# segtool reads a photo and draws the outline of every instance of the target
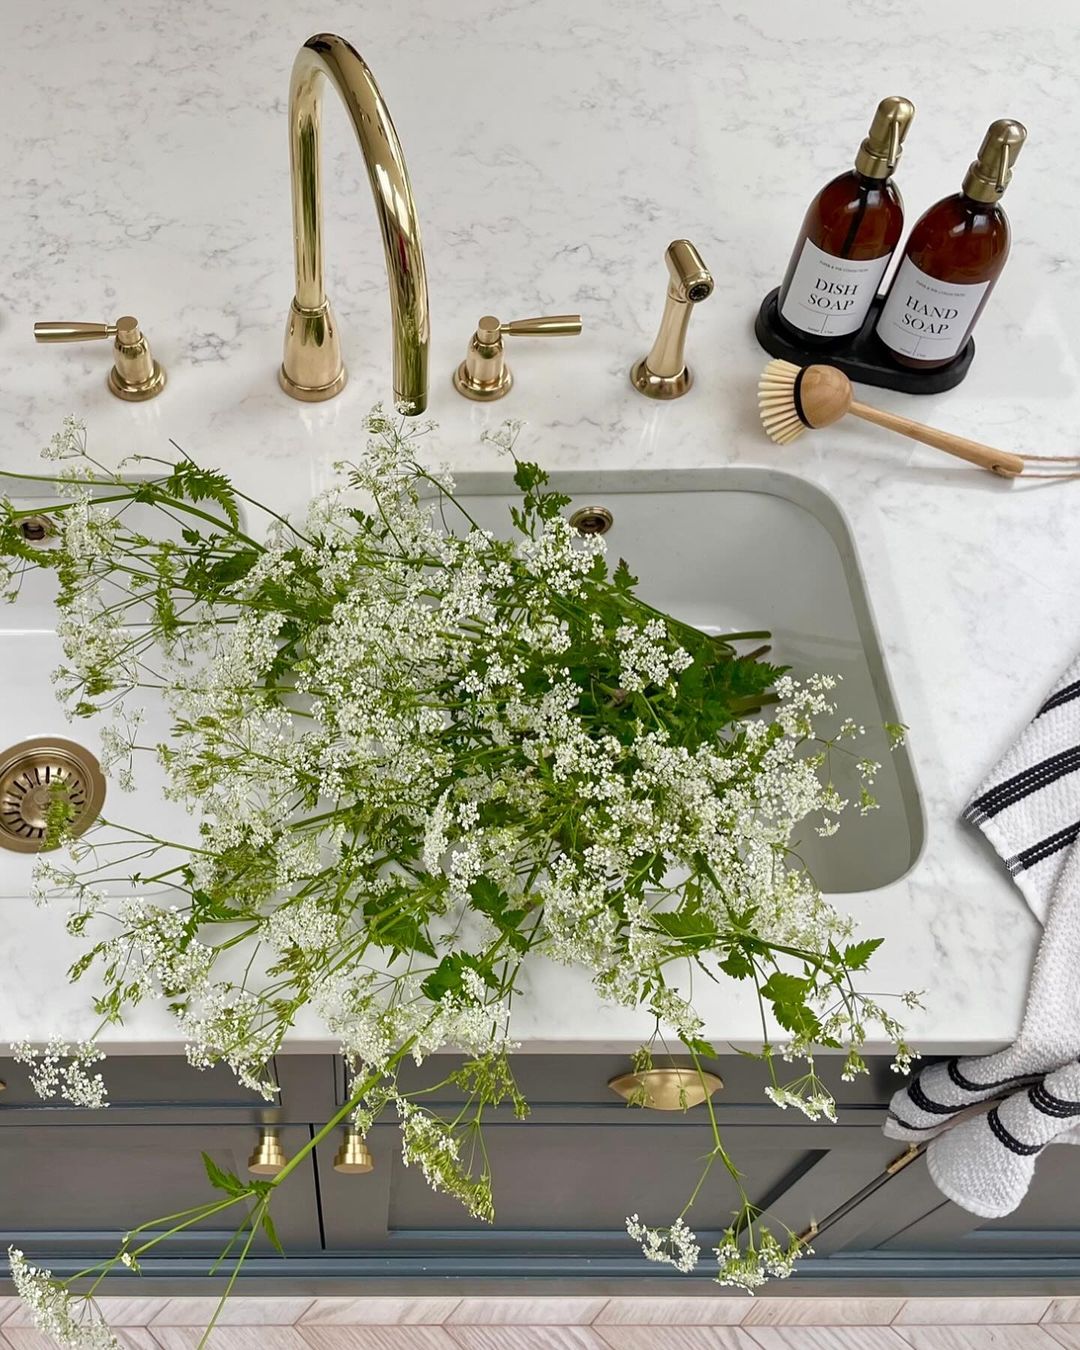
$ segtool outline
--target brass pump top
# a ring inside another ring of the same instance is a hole
[[[986,133],[975,161],[970,165],[962,185],[963,195],[983,203],[995,203],[1000,199],[1011,180],[1013,166],[1026,140],[1027,132],[1023,124],[1011,119],[999,119],[992,123]]]
[[[915,113],[914,105],[906,98],[899,96],[888,96],[880,102],[873,118],[868,134],[857,153],[854,168],[861,174],[870,178],[887,178],[893,173],[902,153],[903,142]]]

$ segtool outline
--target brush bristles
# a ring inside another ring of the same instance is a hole
[[[758,393],[759,413],[763,427],[769,437],[777,444],[787,444],[794,440],[807,428],[799,414],[795,394],[795,386],[801,370],[798,365],[781,359],[774,359],[766,365],[759,380]]]

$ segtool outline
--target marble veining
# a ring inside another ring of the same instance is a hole
[[[925,988],[927,1009],[906,1019],[922,1048],[990,1048],[1014,1036],[1038,929],[986,845],[956,819],[967,795],[1035,709],[1044,689],[1080,646],[1080,485],[1005,484],[921,447],[848,423],[780,450],[757,429],[753,390],[763,360],[750,331],[759,296],[780,279],[807,200],[825,179],[847,167],[880,95],[904,92],[918,108],[899,176],[910,220],[957,184],[992,118],[1019,116],[1031,133],[1006,201],[1015,229],[1014,253],[978,332],[978,356],[965,385],[926,401],[874,391],[880,404],[1023,453],[1075,450],[1079,409],[1076,316],[1080,309],[1073,181],[1059,172],[1071,129],[1062,112],[1080,102],[1080,33],[1061,1],[1020,15],[1005,1],[803,4],[626,0],[617,6],[566,0],[410,0],[359,9],[343,0],[118,1],[107,8],[60,0],[46,7],[0,7],[0,182],[0,414],[3,467],[27,471],[65,412],[85,416],[99,456],[168,452],[169,438],[285,509],[297,509],[356,443],[361,415],[390,389],[390,330],[383,266],[359,153],[333,99],[325,117],[328,287],[339,319],[351,381],[341,397],[320,406],[290,402],[274,382],[292,284],[285,99],[294,50],[312,31],[337,30],[361,48],[381,83],[406,151],[425,237],[433,319],[431,415],[441,424],[440,454],[462,469],[494,466],[479,433],[510,416],[526,421],[523,445],[553,467],[782,466],[833,494],[851,523],[923,793],[928,826],[924,854],[907,878],[872,894],[846,897],[864,932],[888,939],[875,962],[876,989]],[[89,1030],[86,989],[69,990],[63,977],[75,947],[60,935],[62,915],[10,901],[0,933],[0,1039]],[[687,346],[697,384],[681,403],[658,407],[632,392],[626,371],[651,343],[664,287],[663,247],[679,234],[694,239],[718,281],[715,295],[697,310]],[[599,1009],[583,977],[538,963],[514,1029],[526,1048],[598,1049],[636,1044],[646,1024],[626,1010]],[[572,343],[520,344],[514,395],[494,408],[465,403],[449,380],[479,314],[521,315],[581,309],[586,331]],[[34,348],[30,325],[40,318],[111,319],[127,311],[138,315],[170,376],[167,392],[147,405],[122,405],[105,392],[105,347]],[[753,998],[724,988],[702,999],[712,1036],[742,1044],[759,1036]],[[106,1038],[119,1050],[174,1048],[175,1030],[151,1008]],[[299,1025],[295,1048],[323,1047],[315,1025]]]

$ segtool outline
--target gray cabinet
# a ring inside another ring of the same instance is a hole
[[[606,1086],[627,1064],[622,1056],[520,1055],[515,1066],[532,1112],[524,1122],[498,1109],[484,1127],[497,1211],[493,1226],[471,1219],[456,1199],[431,1192],[418,1168],[403,1166],[396,1122],[377,1125],[369,1139],[376,1170],[365,1175],[339,1175],[332,1167],[341,1134],[329,1138],[289,1177],[275,1203],[273,1218],[289,1257],[283,1263],[260,1235],[247,1274],[253,1279],[350,1279],[358,1290],[398,1277],[433,1284],[447,1278],[556,1279],[579,1289],[611,1279],[684,1278],[643,1262],[624,1230],[628,1213],[656,1226],[671,1222],[695,1183],[712,1139],[704,1108],[670,1115],[626,1107]],[[944,1200],[931,1183],[923,1159],[890,1173],[903,1147],[882,1137],[880,1127],[895,1080],[882,1060],[854,1084],[831,1083],[840,1103],[838,1124],[812,1123],[765,1100],[761,1064],[727,1056],[717,1067],[726,1085],[713,1101],[726,1145],[743,1172],[752,1200],[798,1234],[817,1227],[801,1280],[836,1279],[850,1289],[893,1277],[1080,1279],[1080,1149],[1054,1146],[1039,1160],[1034,1186],[1018,1212],[1004,1220],[982,1221]],[[334,1056],[287,1056],[277,1061],[281,1100],[268,1105],[238,1087],[228,1073],[197,1074],[177,1059],[122,1058],[107,1065],[113,1105],[104,1113],[43,1106],[31,1094],[22,1069],[0,1062],[9,1089],[0,1094],[0,1247],[13,1242],[64,1273],[112,1252],[130,1226],[187,1208],[210,1197],[200,1152],[243,1177],[261,1122],[278,1124],[286,1154],[295,1154],[347,1099],[344,1067]],[[179,1278],[197,1290],[236,1224],[228,1213],[168,1244],[147,1274]],[[736,1201],[735,1187],[718,1162],[688,1219],[703,1244],[700,1280],[709,1280],[710,1254]],[[431,1088],[430,1104],[454,1108],[454,1090],[443,1085],[449,1061],[439,1056],[409,1073],[407,1086]],[[823,1073],[836,1077],[840,1065],[825,1061]]]
[[[8,1085],[0,1095],[0,1249],[12,1242],[60,1270],[73,1269],[113,1253],[130,1227],[191,1208],[219,1194],[210,1189],[200,1155],[206,1151],[221,1167],[243,1177],[263,1119],[280,1122],[285,1152],[296,1152],[311,1136],[308,1121],[286,1122],[280,1103],[269,1104],[239,1084],[226,1068],[198,1074],[180,1057],[129,1057],[110,1059],[104,1067],[111,1105],[102,1110],[82,1110],[41,1102],[33,1092],[24,1068],[0,1060],[0,1078]],[[296,1253],[322,1251],[313,1164],[307,1164],[286,1179],[273,1213],[283,1244]],[[239,1205],[162,1246],[163,1259],[196,1262],[204,1273],[243,1218]],[[330,1092],[318,1093],[315,1083],[330,1085],[330,1073],[307,1081],[307,1060],[283,1068],[279,1082],[301,1085],[317,1111],[327,1106]],[[273,1250],[261,1232],[252,1248],[257,1254]]]
[[[457,1200],[431,1191],[418,1168],[402,1165],[399,1134],[393,1125],[376,1126],[369,1141],[378,1163],[374,1174],[332,1178],[321,1185],[326,1246],[331,1250],[452,1251],[481,1258],[488,1252],[542,1254],[556,1244],[563,1253],[620,1255],[627,1252],[625,1218],[635,1212],[648,1224],[670,1223],[694,1188],[713,1137],[696,1113],[665,1122],[640,1112],[628,1120],[618,1107],[538,1107],[527,1122],[493,1117],[484,1132],[493,1179],[496,1214],[494,1225],[471,1219]],[[723,1123],[724,1144],[744,1172],[752,1199],[799,1233],[877,1176],[897,1150],[875,1130],[821,1125]],[[718,1161],[688,1219],[705,1246],[715,1245],[737,1201],[737,1190]],[[328,1148],[319,1162],[324,1173],[330,1162]]]
[[[93,1112],[93,1123],[55,1124],[46,1120],[0,1127],[0,1246],[16,1243],[36,1259],[81,1254],[93,1260],[113,1253],[131,1226],[188,1209],[212,1197],[200,1155],[204,1150],[221,1166],[243,1177],[256,1134],[250,1124],[191,1123],[168,1125],[139,1122],[103,1124],[103,1113]],[[283,1244],[297,1252],[321,1249],[315,1192],[310,1169],[299,1169],[285,1181],[274,1207],[274,1220]],[[168,1250],[177,1254],[216,1256],[242,1220],[244,1209],[239,1205],[169,1241]],[[310,1138],[307,1128],[287,1127],[280,1136],[287,1152],[294,1151]],[[260,1233],[252,1250],[269,1251],[267,1239]]]
[[[512,1269],[519,1273],[552,1272],[551,1253],[617,1273],[642,1273],[639,1254],[625,1233],[625,1218],[633,1212],[652,1225],[670,1223],[692,1191],[713,1141],[705,1108],[671,1114],[628,1108],[607,1089],[607,1079],[626,1066],[619,1058],[538,1056],[525,1058],[518,1075],[533,1109],[525,1122],[500,1109],[488,1115],[484,1133],[497,1210],[494,1225],[471,1219],[456,1199],[430,1191],[419,1168],[402,1164],[399,1132],[392,1122],[375,1127],[369,1139],[377,1170],[362,1176],[338,1176],[331,1171],[334,1141],[328,1141],[319,1156],[324,1233],[328,1252],[391,1255],[405,1265],[410,1257],[446,1268],[449,1255],[458,1272]],[[850,1090],[855,1102],[848,1118],[833,1126],[777,1111],[762,1095],[761,1065],[738,1059],[719,1066],[727,1082],[714,1103],[725,1145],[744,1173],[752,1200],[796,1232],[804,1231],[870,1184],[896,1155],[896,1144],[881,1137],[872,1084]],[[737,1190],[720,1162],[716,1162],[688,1220],[706,1248],[716,1244],[737,1201]],[[446,1108],[453,1097],[435,1095],[429,1101]],[[828,1250],[827,1234],[815,1247]]]
[[[997,1219],[982,1219],[946,1199],[932,1181],[923,1158],[916,1161],[888,1181],[827,1230],[835,1252],[871,1255],[878,1260],[903,1262],[919,1256],[947,1260],[955,1267],[977,1269],[986,1262],[1013,1262],[1017,1265],[1041,1258],[1080,1258],[1080,1150],[1072,1146],[1052,1146],[1038,1159],[1034,1179],[1025,1199],[1013,1214]],[[1080,1260],[1071,1262],[1080,1273]]]

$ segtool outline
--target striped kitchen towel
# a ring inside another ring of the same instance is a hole
[[[1050,900],[1072,845],[1080,834],[1080,657],[1064,673],[1014,746],[1004,755],[962,814],[982,830],[1000,855],[1035,915],[1045,923]]]

